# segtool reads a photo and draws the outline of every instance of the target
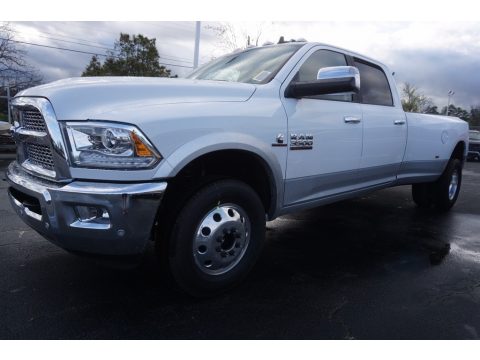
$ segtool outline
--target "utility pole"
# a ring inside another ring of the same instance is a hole
[[[194,58],[194,62],[193,66],[195,70],[198,66],[199,60],[199,53],[200,37],[201,23],[200,21],[196,21],[196,28],[195,39]]]
[[[7,118],[9,123],[12,124],[11,114],[10,105],[10,99],[11,101],[10,92],[10,87],[8,84],[6,88],[7,98]]]
[[[446,112],[446,116],[448,116],[449,112],[450,101],[451,97],[455,94],[455,92],[451,90],[449,90],[448,95],[448,99]]]
[[[0,99],[6,99],[7,101],[7,110],[8,116],[7,118],[9,123],[12,124],[11,118],[10,107],[11,94],[10,93],[10,86],[8,82],[6,84],[4,81],[3,86],[6,90],[6,96],[0,96]]]

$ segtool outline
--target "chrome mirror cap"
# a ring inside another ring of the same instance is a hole
[[[355,67],[351,66],[337,66],[333,67],[325,67],[320,69],[317,74],[317,80],[335,79],[350,78],[355,78],[355,88],[357,92],[360,91],[360,74],[359,70]]]

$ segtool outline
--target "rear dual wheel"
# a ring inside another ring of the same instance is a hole
[[[452,158],[449,161],[446,168],[440,178],[436,182],[415,184],[412,185],[412,196],[415,203],[422,208],[429,208],[433,206],[441,211],[446,211],[450,210],[457,200],[461,185],[462,177],[462,165],[460,160]]]

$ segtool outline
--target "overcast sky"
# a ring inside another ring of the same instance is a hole
[[[462,22],[335,22],[270,22],[232,23],[237,30],[237,38],[244,32],[256,37],[261,28],[260,44],[269,41],[276,42],[282,34],[287,39],[298,38],[327,43],[349,49],[377,59],[387,64],[395,74],[398,85],[408,81],[418,87],[441,108],[447,104],[447,93],[451,89],[455,92],[453,103],[469,109],[471,105],[480,105],[480,23]],[[172,71],[180,76],[188,74],[192,65],[195,27],[195,22],[15,22],[11,23],[17,32],[17,40],[102,54],[112,47],[120,32],[143,35],[156,38],[161,59]],[[68,77],[79,76],[89,62],[91,55],[23,45],[28,52],[27,60],[40,70],[46,82]],[[204,63],[226,52],[212,28],[220,23],[202,22],[200,53],[200,63]],[[73,43],[84,43],[88,46]]]

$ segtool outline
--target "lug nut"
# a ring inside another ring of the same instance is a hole
[[[221,255],[221,257],[225,257],[228,255],[224,252],[222,252]]]

